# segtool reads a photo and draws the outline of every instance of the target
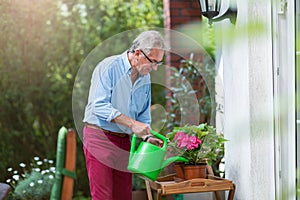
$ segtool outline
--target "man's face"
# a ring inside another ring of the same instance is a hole
[[[159,65],[160,65],[164,55],[164,50],[160,49],[152,49],[149,54],[147,54],[141,50],[136,50],[136,51],[138,58],[138,64],[136,67],[136,68],[140,75],[147,75],[153,70],[157,70]]]

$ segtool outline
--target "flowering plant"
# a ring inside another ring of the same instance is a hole
[[[209,125],[205,124],[201,124],[197,126],[193,125],[191,126],[187,125],[183,127],[177,127],[173,129],[173,131],[167,134],[167,137],[170,141],[168,145],[170,151],[174,154],[179,155],[187,159],[188,159],[188,164],[196,164],[203,163],[205,158],[211,165],[211,162],[217,160],[218,155],[223,154],[224,150],[224,142],[227,141],[222,134],[218,134],[215,128]]]

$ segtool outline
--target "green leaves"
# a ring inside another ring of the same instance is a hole
[[[81,64],[90,51],[106,39],[123,31],[144,27],[163,27],[163,2],[159,0],[135,0],[131,1],[125,0],[112,1],[106,0],[44,0],[40,1],[24,0],[3,0],[0,4],[0,27],[1,31],[0,38],[0,95],[0,135],[2,139],[0,143],[1,150],[0,155],[1,160],[0,171],[4,171],[8,165],[13,167],[17,162],[27,160],[36,155],[54,158],[57,133],[58,128],[63,125],[67,127],[75,127],[72,112],[72,94],[75,77]],[[84,159],[79,156],[78,163],[81,179],[79,187],[87,193],[88,185],[84,168]],[[119,47],[124,48],[123,41],[116,41]],[[4,179],[6,175],[2,173],[0,178]]]
[[[190,164],[197,164],[201,163],[205,159],[210,162],[215,161],[219,158],[219,155],[224,153],[224,144],[227,140],[222,135],[217,133],[215,128],[205,123],[203,123],[197,126],[195,125],[190,126],[186,125],[182,127],[175,127],[172,132],[168,133],[167,137],[170,141],[169,145],[172,152],[176,155],[180,155],[188,159]],[[194,143],[196,138],[193,136],[196,136],[201,141],[198,147],[192,149],[186,148],[186,145],[190,145],[191,142]]]

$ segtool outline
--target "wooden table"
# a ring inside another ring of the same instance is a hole
[[[209,175],[207,179],[201,179],[203,178],[186,180],[176,179],[175,174],[172,174],[167,176],[159,178],[155,181],[146,181],[146,186],[148,198],[149,200],[153,200],[152,195],[152,190],[157,191],[157,200],[161,200],[162,196],[170,195],[175,194],[198,193],[203,192],[214,192],[217,200],[221,199],[218,192],[221,191],[229,191],[227,200],[233,200],[235,191],[235,184],[230,180],[225,179]]]

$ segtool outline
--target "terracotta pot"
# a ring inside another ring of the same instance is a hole
[[[175,163],[175,172],[177,177],[181,179],[185,179],[184,172],[184,165],[186,164],[182,163]]]
[[[188,180],[188,179],[203,178],[207,178],[206,171],[206,165],[205,163],[196,165],[188,165],[181,163],[177,163],[176,165],[175,163],[175,168],[176,176],[181,179]]]

